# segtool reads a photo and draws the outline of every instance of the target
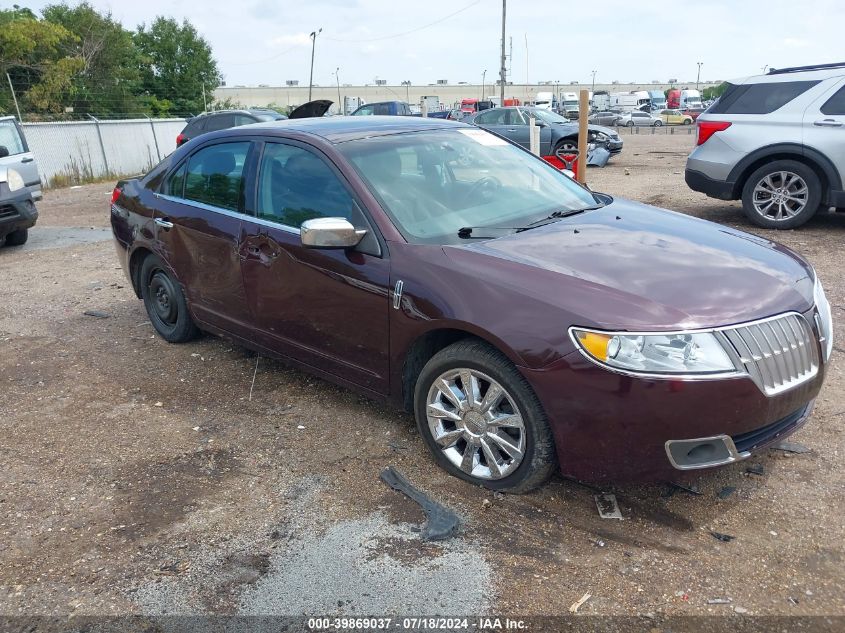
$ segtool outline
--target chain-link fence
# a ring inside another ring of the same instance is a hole
[[[92,119],[85,121],[77,120],[73,121],[22,123],[28,144],[38,163],[42,181],[47,186],[57,187],[146,172],[176,148],[176,138],[186,124],[183,118],[161,119],[142,118],[115,120]]]

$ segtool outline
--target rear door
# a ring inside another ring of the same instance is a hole
[[[819,98],[808,106],[804,114],[803,131],[803,142],[806,147],[817,150],[827,157],[838,171],[843,189],[845,186],[845,79],[841,79]]]
[[[0,146],[5,147],[7,156],[0,158],[0,166],[14,169],[19,172],[27,188],[36,200],[41,198],[41,188],[40,177],[35,159],[27,144],[21,128],[13,117],[0,118]]]
[[[195,316],[206,323],[236,334],[246,334],[251,320],[240,271],[239,244],[244,205],[244,185],[246,169],[251,156],[252,143],[246,139],[232,142],[220,142],[200,147],[168,175],[159,193],[154,217],[156,240],[160,254],[183,286]]]
[[[307,145],[289,141],[264,143],[259,162],[253,217],[244,221],[240,258],[243,278],[257,334],[264,345],[318,369],[380,393],[388,392],[388,370],[389,264],[372,226],[348,183],[335,166],[321,153]],[[300,240],[300,226],[304,221],[319,217],[343,217],[368,233],[358,248],[317,250],[303,247]]]

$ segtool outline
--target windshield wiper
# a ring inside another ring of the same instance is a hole
[[[474,235],[473,231],[477,229],[511,231],[516,232],[520,232],[546,224],[559,219],[579,214],[588,211],[602,208],[607,205],[602,204],[578,209],[562,211],[564,210],[555,211],[546,216],[521,227],[507,227],[499,226],[463,227],[458,230],[457,236],[462,239],[492,239],[496,236],[482,235]]]
[[[606,205],[597,205],[595,206],[582,208],[578,209],[562,211],[561,210],[553,212],[547,216],[534,221],[523,227],[516,229],[519,232],[540,226],[555,220],[579,214],[588,211],[602,208]]]

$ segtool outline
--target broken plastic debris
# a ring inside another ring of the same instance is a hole
[[[426,522],[422,527],[422,539],[427,540],[443,540],[456,534],[461,521],[454,512],[430,498],[424,493],[413,486],[404,476],[391,466],[386,468],[381,472],[380,477],[385,483],[393,489],[403,493],[421,506],[426,516]]]
[[[98,310],[87,310],[82,314],[89,316],[102,319],[109,318],[110,314],[106,312]]]
[[[591,594],[585,593],[581,598],[570,606],[569,612],[573,614],[577,613],[579,608],[591,597]]]
[[[599,514],[604,519],[624,519],[619,508],[615,495],[604,493],[605,494],[595,495],[594,497]]]
[[[731,604],[731,599],[726,597],[727,598],[716,598],[708,599],[707,602],[708,605]]]
[[[749,611],[747,609],[740,606],[735,606],[733,609],[735,613],[741,614],[745,614]]]
[[[306,427],[303,425],[299,425],[298,424],[297,429],[302,430],[304,430]]]
[[[762,464],[752,464],[747,467],[745,472],[756,475],[762,475],[766,474],[764,468]]]
[[[732,486],[724,486],[717,494],[718,499],[725,499],[732,495],[736,490],[736,488]]]
[[[736,537],[729,535],[713,531],[709,533],[718,540],[725,542],[729,542],[735,539]]]
[[[811,449],[804,445],[796,442],[783,441],[779,443],[772,446],[773,449],[779,450],[790,453],[802,454],[805,453],[810,452]]]
[[[701,496],[702,492],[696,486],[692,485],[687,486],[676,482],[670,482],[670,486],[671,486],[677,489],[694,495]]]

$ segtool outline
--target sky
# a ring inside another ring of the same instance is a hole
[[[392,86],[409,79],[414,85],[439,81],[480,83],[485,69],[487,83],[498,78],[502,0],[454,0],[447,2],[392,0],[90,0],[98,10],[107,10],[129,29],[160,15],[189,19],[210,44],[227,85],[284,85],[286,79],[308,84],[311,50],[310,32],[323,28],[315,43],[314,84],[334,86],[336,70],[341,84],[371,84],[383,78]],[[507,34],[514,44],[508,80],[517,83],[550,81],[590,83],[592,70],[596,70],[596,82],[694,81],[700,61],[702,82],[759,74],[764,66],[781,67],[845,60],[845,42],[841,25],[845,24],[845,3],[841,0],[728,0],[709,2],[705,0],[605,0],[585,2],[507,0]],[[17,4],[37,10],[51,2],[16,0]]]

